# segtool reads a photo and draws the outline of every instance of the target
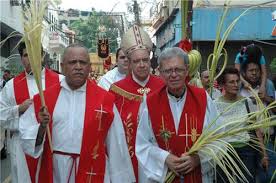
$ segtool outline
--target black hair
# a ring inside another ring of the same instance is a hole
[[[20,43],[18,47],[18,50],[21,57],[23,56],[23,50],[26,49],[26,45],[24,41],[20,42]],[[41,44],[41,52],[42,56],[44,52],[43,50],[43,46]]]
[[[118,48],[116,52],[116,61],[118,59],[119,53],[122,49],[123,48]]]
[[[12,74],[11,73],[11,71],[7,69],[3,71],[5,72],[4,73]]]
[[[22,43],[21,41],[18,47],[18,50],[21,57],[23,56],[23,50],[27,48],[26,47],[25,42],[22,41]]]
[[[226,80],[226,75],[229,74],[236,74],[240,79],[240,72],[234,67],[226,67],[223,72],[219,77],[217,80],[219,85],[221,85],[225,84]]]
[[[248,62],[253,62],[260,63],[261,58],[263,54],[261,49],[258,45],[254,44],[250,44],[250,45],[245,46],[247,47],[242,47],[240,51],[240,55],[239,60],[241,64]]]

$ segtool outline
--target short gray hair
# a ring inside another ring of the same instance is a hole
[[[158,62],[159,66],[160,64],[163,60],[167,60],[172,58],[177,57],[181,58],[184,62],[186,64],[190,63],[189,62],[188,54],[180,48],[176,47],[171,47],[173,48],[167,48],[163,51],[161,53],[159,57],[158,58]]]
[[[71,44],[65,48],[63,53],[62,56],[61,62],[64,62],[65,56],[70,48],[84,48],[87,53],[88,57],[89,60],[89,52],[87,48],[83,45],[78,43],[73,43]]]

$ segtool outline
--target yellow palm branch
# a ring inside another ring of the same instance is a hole
[[[43,93],[41,76],[42,62],[42,48],[41,39],[43,27],[43,17],[48,4],[48,0],[31,0],[29,4],[24,7],[22,11],[23,22],[24,32],[23,39],[26,45],[26,48],[28,55],[29,60],[34,77],[38,88],[42,106],[45,106],[44,94]],[[51,152],[52,150],[51,135],[50,133],[49,126],[47,126],[47,134],[50,146]]]

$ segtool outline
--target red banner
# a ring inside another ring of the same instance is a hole
[[[105,60],[104,61],[103,65],[104,69],[105,70],[110,70],[111,66],[111,56],[110,56]]]
[[[105,39],[99,39],[98,42],[98,56],[101,58],[107,58],[109,55],[109,48],[108,39],[104,38]]]

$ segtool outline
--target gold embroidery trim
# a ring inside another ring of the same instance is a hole
[[[143,101],[143,96],[138,95],[128,92],[117,86],[113,84],[112,84],[110,88],[111,91],[115,92],[115,93],[120,95],[130,100],[133,100],[141,102]]]

